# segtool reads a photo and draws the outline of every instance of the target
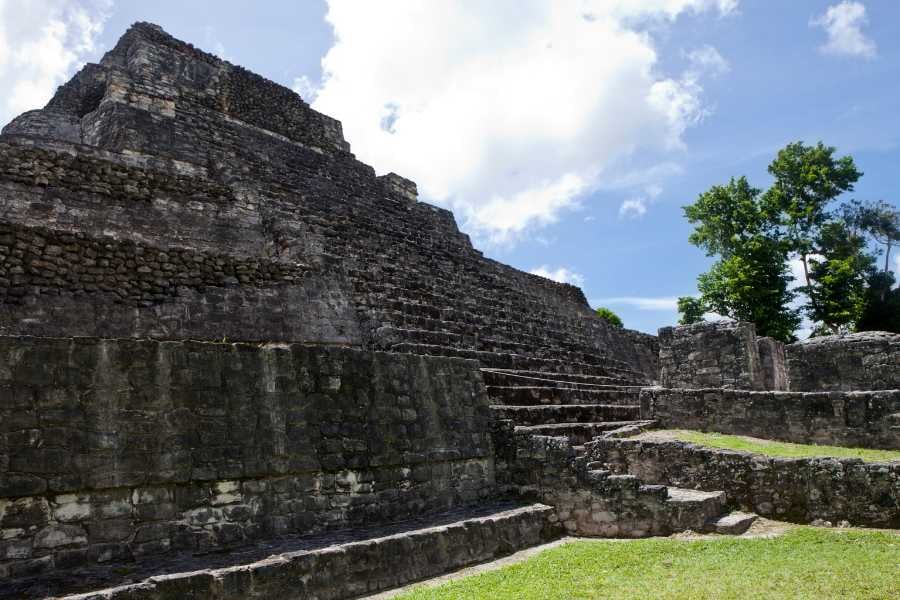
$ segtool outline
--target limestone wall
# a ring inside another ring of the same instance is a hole
[[[750,436],[794,442],[857,447],[900,449],[900,391],[807,393],[797,392],[758,392],[717,388],[705,389],[680,389],[646,388],[641,391],[641,418],[654,419],[664,428],[680,428]]]
[[[206,551],[285,533],[304,533],[394,520],[481,500],[495,492],[489,407],[478,372],[471,361],[364,352],[342,348],[122,340],[3,338],[0,346],[0,578],[147,556],[172,551]]]
[[[796,459],[768,457],[746,453],[705,448],[679,441],[619,440],[598,438],[587,445],[590,459],[608,463],[620,473],[630,473],[649,483],[658,483],[703,490],[724,490],[731,505],[774,519],[808,523],[817,519],[829,520],[836,524],[845,519],[853,525],[900,528],[900,461],[889,463],[865,463],[858,459],[811,458]]]
[[[678,388],[695,388],[720,387],[757,390],[765,388],[765,381],[756,340],[755,326],[751,323],[728,321],[702,322],[685,326],[660,328],[659,333],[659,353],[660,383],[663,387]]]
[[[785,350],[791,388],[796,391],[871,390],[900,389],[900,335],[883,332],[865,332],[851,335],[827,336],[815,338],[786,346]]]

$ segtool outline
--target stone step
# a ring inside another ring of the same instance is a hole
[[[758,514],[736,511],[707,522],[706,530],[713,533],[732,535],[739,535],[747,531],[752,524],[757,520]]]
[[[712,492],[672,487],[667,487],[668,496],[666,502],[669,514],[670,525],[673,531],[684,531],[689,530],[697,532],[704,531],[708,523],[716,520],[721,516],[726,499],[725,491],[716,491]]]
[[[439,287],[425,288],[413,288],[418,284],[402,279],[392,279],[387,274],[385,281],[361,286],[356,287],[374,300],[373,305],[399,307],[397,302],[444,307],[451,307],[464,311],[469,311],[490,318],[510,318],[516,315],[527,315],[532,319],[540,322],[555,323],[564,327],[579,330],[583,329],[583,324],[578,318],[538,300],[524,300],[508,301],[502,290],[494,290],[496,297],[483,296],[484,288],[477,285],[456,284],[445,281],[440,282]],[[452,290],[458,290],[458,295],[446,294]],[[431,273],[431,277],[439,278],[441,276]]]
[[[515,425],[537,425],[559,423],[575,423],[617,421],[634,421],[640,418],[640,407],[635,405],[583,404],[565,405],[516,406],[504,405],[492,405],[491,408],[497,419],[511,419]]]
[[[371,293],[381,293],[395,297],[406,293],[411,300],[423,300],[442,305],[460,304],[479,308],[481,312],[489,310],[517,313],[534,313],[543,317],[551,317],[557,314],[570,321],[577,322],[577,317],[588,316],[587,312],[580,314],[572,312],[574,304],[562,305],[549,302],[545,297],[530,294],[527,288],[515,289],[510,287],[506,278],[483,280],[469,277],[465,271],[454,268],[445,269],[442,278],[440,269],[423,265],[417,270],[404,269],[397,264],[410,258],[405,257],[392,264],[378,263],[378,279],[363,279]],[[478,265],[479,271],[484,265]]]
[[[584,326],[584,317],[580,317],[558,329],[565,317],[557,313],[540,315],[530,312],[517,310],[498,312],[494,309],[475,306],[461,305],[450,299],[442,300],[425,296],[418,299],[392,293],[372,296],[368,303],[371,309],[361,311],[383,325],[409,329],[420,329],[470,335],[477,333],[483,338],[506,340],[531,346],[550,345],[575,354],[585,354],[579,361],[591,363],[599,361],[609,366],[629,370],[631,365],[597,349],[596,340]]]
[[[525,321],[517,319],[515,315],[494,316],[461,310],[450,305],[427,305],[428,309],[423,309],[421,303],[407,303],[392,297],[389,301],[372,301],[374,308],[366,313],[371,319],[383,325],[391,325],[408,329],[420,329],[432,331],[443,331],[465,335],[483,334],[490,331],[493,336],[504,336],[508,334],[528,336],[525,340],[545,342],[549,340],[555,345],[568,350],[589,349],[593,347],[594,340],[582,330],[573,328],[559,329],[551,322],[532,319]],[[433,318],[420,313],[438,314],[438,310],[441,318]],[[621,366],[629,366],[625,362]]]
[[[606,422],[564,423],[554,423],[538,425],[523,425],[514,427],[515,433],[545,436],[566,436],[574,447],[582,445],[596,437],[602,435],[606,432],[611,431],[632,423],[632,421],[612,421]]]
[[[487,352],[437,345],[408,343],[404,342],[391,347],[390,351],[394,352],[440,356],[448,356],[478,360],[483,367],[513,370],[525,370],[572,373],[596,376],[610,376],[610,369],[601,366],[554,358],[544,358],[505,353]]]
[[[314,598],[334,600],[364,596],[443,574],[474,564],[495,559],[555,539],[560,532],[552,522],[553,508],[542,504],[514,505],[507,503],[464,511],[422,519],[411,525],[401,524],[385,528],[335,534],[332,540],[286,539],[265,548],[266,552],[260,555],[251,552],[222,554],[206,557],[186,557],[184,563],[169,561],[159,565],[157,573],[141,571],[138,578],[133,572],[128,575],[129,584],[120,585],[122,577],[104,589],[95,587],[91,592],[65,596],[65,600],[165,600],[177,598],[198,598],[222,600],[243,600],[247,598],[264,598],[268,600],[292,600],[300,598]],[[36,594],[12,592],[8,597],[25,598]]]
[[[592,404],[640,406],[639,391],[635,388],[603,389],[585,389],[554,387],[522,386],[486,386],[487,393],[493,404],[503,404],[513,406],[578,404],[583,405]]]
[[[446,332],[434,332],[426,330],[411,330],[382,325],[376,332],[375,341],[379,348],[397,351],[397,347],[402,344],[429,345],[500,354],[516,355],[541,360],[553,360],[571,364],[584,364],[599,367],[604,375],[622,376],[638,382],[643,376],[632,370],[625,363],[587,348],[583,348],[572,350],[564,348],[546,339],[532,336],[528,341],[515,341],[523,336],[513,334],[506,336],[489,330],[477,337]]]
[[[641,381],[635,381],[623,377],[579,375],[564,373],[552,373],[536,371],[519,371],[483,368],[482,373],[483,379],[486,385],[501,386],[523,386],[562,387],[580,389],[620,389],[624,387],[633,387],[636,392],[647,385]]]
[[[407,329],[391,326],[381,326],[375,332],[374,339],[377,346],[383,348],[389,348],[396,344],[405,342],[445,346],[489,352],[529,354],[542,351],[557,352],[568,352],[549,345],[540,338],[518,334],[492,332],[488,335],[463,334],[444,331],[433,331],[425,329]]]

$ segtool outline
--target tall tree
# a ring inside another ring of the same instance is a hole
[[[860,202],[855,200],[843,206],[843,219],[852,227],[870,236],[876,244],[885,246],[884,251],[885,256],[883,270],[886,274],[890,269],[890,258],[893,245],[900,245],[900,210],[885,201],[873,202]]]
[[[713,312],[736,319],[755,323],[758,335],[771,337],[786,342],[795,341],[794,333],[801,320],[797,310],[789,307],[795,293],[789,289],[790,276],[783,250],[763,238],[750,241],[743,251],[717,261],[708,272],[698,276],[698,286],[703,303]]]
[[[894,288],[895,278],[891,271],[878,271],[871,274],[866,292],[866,299],[864,308],[856,326],[856,331],[884,331],[900,333],[900,288]]]
[[[696,228],[689,238],[693,244],[704,249],[708,255],[720,257],[709,272],[702,274],[697,281],[701,295],[699,305],[731,318],[753,321],[759,333],[785,341],[793,340],[793,332],[800,320],[790,305],[793,295],[789,288],[790,277],[787,267],[788,247],[778,227],[777,215],[763,201],[761,190],[751,186],[745,177],[731,179],[727,185],[713,187],[701,195],[693,205],[684,207],[685,216]],[[685,304],[684,308],[694,308],[693,304]]]
[[[851,190],[862,175],[850,156],[835,157],[835,149],[820,142],[812,147],[796,141],[781,149],[767,169],[774,179],[772,186],[764,192],[750,185],[744,177],[731,179],[727,185],[714,186],[702,194],[694,204],[684,207],[685,216],[696,227],[689,240],[718,260],[708,272],[699,276],[700,304],[727,316],[754,321],[762,334],[785,340],[791,339],[799,320],[798,311],[790,305],[795,294],[790,285],[792,278],[787,267],[789,257],[797,257],[802,265],[803,275],[798,290],[807,296],[806,313],[829,330],[850,329],[863,311],[866,280],[871,264],[863,238],[830,212],[830,204],[842,194]]]
[[[856,233],[868,235],[878,247],[878,251],[884,253],[883,270],[870,273],[864,298],[864,305],[856,325],[856,331],[880,330],[900,333],[900,289],[894,287],[896,280],[890,269],[890,260],[893,247],[900,244],[900,210],[884,201],[874,202],[865,202],[853,201],[843,207],[843,218]]]
[[[848,332],[861,317],[866,303],[866,287],[867,279],[873,268],[874,257],[866,252],[866,241],[862,236],[854,232],[841,220],[827,222],[821,225],[814,241],[815,253],[809,257],[809,276],[812,284],[804,289],[809,299],[806,309],[811,321],[824,325],[818,329],[823,333]]]
[[[863,174],[856,167],[851,156],[835,158],[836,148],[824,145],[821,141],[814,146],[808,146],[801,142],[794,142],[779,151],[767,170],[775,178],[772,187],[766,192],[763,202],[765,214],[777,215],[785,233],[790,249],[799,256],[803,267],[805,287],[809,290],[814,286],[809,263],[810,255],[815,252],[815,243],[819,229],[829,218],[828,205],[840,195],[854,189],[854,185]],[[821,313],[822,309],[816,306],[816,300],[811,297],[812,311]]]

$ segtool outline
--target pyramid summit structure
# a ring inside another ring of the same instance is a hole
[[[30,247],[19,270],[7,273],[1,298],[10,308],[0,322],[0,332],[20,334],[286,341],[325,343],[389,350],[404,344],[431,353],[456,355],[482,351],[529,355],[537,359],[576,358],[584,364],[605,363],[651,377],[655,370],[652,336],[613,329],[593,315],[580,289],[521,272],[483,257],[458,229],[450,212],[416,201],[416,184],[395,174],[376,177],[372,168],[355,159],[337,121],[316,111],[290,90],[173,38],[153,24],[137,23],[97,65],[87,65],[40,110],[25,113],[3,128],[3,177],[12,187],[1,202],[10,248],[20,239]],[[47,238],[39,253],[30,240]]]

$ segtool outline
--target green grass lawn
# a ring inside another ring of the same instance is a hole
[[[667,430],[656,432],[650,432],[650,438],[654,434],[669,435],[683,441],[709,447],[745,451],[769,456],[794,458],[815,457],[859,458],[865,461],[885,461],[900,460],[900,451],[800,444],[772,441],[733,435],[683,430]]]
[[[659,538],[625,542],[609,541],[579,541],[547,550],[526,561],[431,588],[421,587],[399,597],[405,600],[484,600],[655,599],[713,600],[744,599],[861,599],[884,600],[900,598],[900,536],[878,531],[840,531],[798,527],[779,537],[746,539],[725,537],[693,541]]]

